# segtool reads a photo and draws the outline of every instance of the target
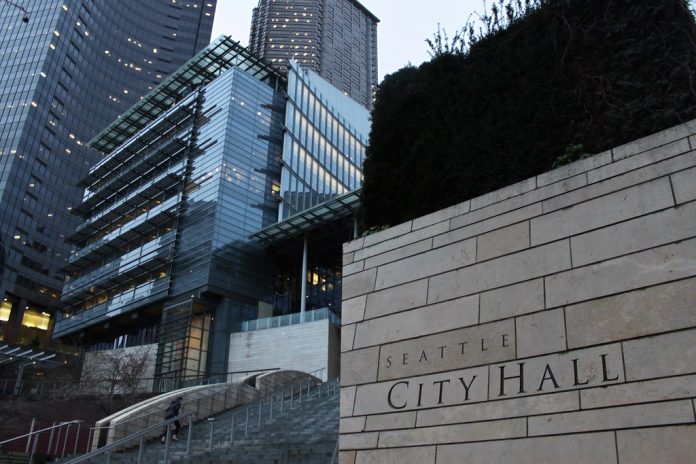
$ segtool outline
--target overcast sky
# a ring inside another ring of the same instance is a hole
[[[455,31],[462,28],[473,11],[482,12],[483,0],[361,0],[359,1],[381,20],[378,26],[379,58],[379,73],[381,82],[384,75],[394,72],[409,63],[417,65],[429,59],[428,47],[424,39],[431,38],[439,22],[451,37]],[[221,34],[227,34],[244,45],[248,45],[248,40],[252,9],[258,4],[258,0],[218,0],[213,31],[213,39]]]

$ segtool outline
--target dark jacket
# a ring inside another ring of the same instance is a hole
[[[178,416],[181,408],[182,403],[180,399],[176,399],[171,402],[166,411],[165,415],[165,419],[169,419]]]

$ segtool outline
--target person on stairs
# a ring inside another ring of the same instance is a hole
[[[165,420],[177,417],[180,413],[181,408],[183,400],[183,397],[177,397],[176,399],[172,400],[165,413]],[[181,425],[178,419],[173,422],[175,428],[171,437],[172,441],[178,441],[177,435],[178,435]],[[162,443],[166,443],[167,429],[169,425],[165,427],[161,440]]]

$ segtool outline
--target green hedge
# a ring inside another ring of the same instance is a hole
[[[363,228],[400,223],[547,171],[568,146],[582,145],[587,152],[596,153],[696,117],[696,26],[684,0],[549,0],[503,29],[475,43],[467,53],[443,53],[417,68],[407,67],[385,78],[377,92],[367,157],[360,215]]]

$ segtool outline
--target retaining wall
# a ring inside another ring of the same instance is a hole
[[[344,245],[341,376],[340,463],[350,463],[598,463],[691,463],[696,455],[696,155],[696,120],[673,128]]]

